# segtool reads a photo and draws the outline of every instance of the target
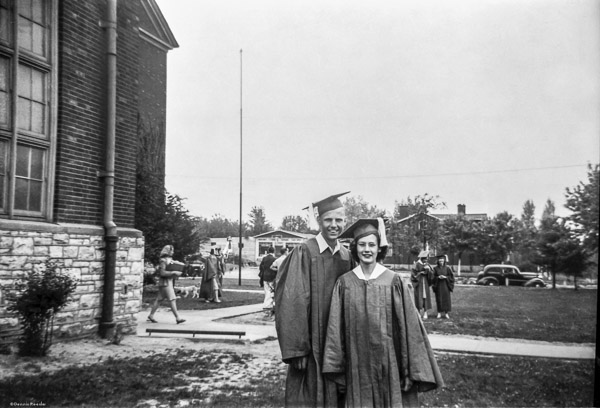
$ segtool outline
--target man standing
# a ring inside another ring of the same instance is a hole
[[[275,271],[276,273],[279,269],[279,268],[288,255],[289,251],[289,247],[282,247],[280,251],[280,256],[275,260],[271,266],[271,270]]]
[[[346,223],[344,207],[338,198],[348,192],[332,196],[313,204],[314,213],[320,229],[320,233],[294,249],[280,266],[275,285],[275,321],[283,361],[288,365],[286,384],[285,401],[287,406],[319,407],[343,405],[343,397],[332,378],[323,376],[321,371],[324,345],[333,288],[338,277],[353,268],[350,252],[339,243],[338,238],[342,232]]]
[[[273,309],[274,282],[276,273],[274,273],[270,268],[276,259],[274,255],[275,250],[272,246],[267,249],[267,255],[263,257],[259,267],[259,276],[263,284],[264,293],[265,295],[263,305],[263,309],[266,316],[271,317]]]

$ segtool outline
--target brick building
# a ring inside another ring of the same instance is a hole
[[[60,337],[83,337],[121,325],[126,332],[135,330],[135,317],[141,306],[144,237],[134,228],[135,208],[136,165],[139,152],[139,128],[151,129],[158,168],[164,173],[166,98],[166,60],[168,51],[179,46],[154,0],[0,0],[0,300],[0,342],[12,342],[19,326],[17,319],[6,311],[5,295],[16,281],[51,258],[80,281],[74,300],[56,319],[55,336]]]

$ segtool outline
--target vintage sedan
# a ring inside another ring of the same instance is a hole
[[[479,272],[477,279],[477,284],[491,286],[515,286],[538,287],[544,287],[547,285],[538,272],[521,272],[517,266],[501,264],[492,264],[484,267],[483,271]]]

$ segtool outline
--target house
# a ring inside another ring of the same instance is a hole
[[[242,251],[242,258],[248,262],[259,262],[267,253],[269,247],[275,248],[277,257],[282,248],[285,247],[292,249],[301,244],[310,238],[315,236],[311,234],[301,233],[278,229],[276,230],[267,232],[251,237],[244,237],[242,241],[243,246]],[[200,246],[200,252],[206,254],[212,249],[220,248],[223,254],[230,257],[239,255],[239,237],[229,237],[227,238],[211,238]]]
[[[153,128],[155,152],[164,175],[164,150],[166,107],[166,60],[168,51],[179,46],[154,0],[32,0],[1,0],[0,9],[0,297],[10,291],[16,281],[51,258],[79,281],[73,301],[55,319],[55,337],[78,338],[99,334],[107,336],[118,324],[126,334],[136,330],[136,315],[141,308],[144,236],[134,228],[135,208],[136,165],[140,149],[139,128]],[[7,304],[3,300],[0,304],[0,342],[13,342],[19,327],[17,319],[6,311]]]
[[[267,232],[253,237],[255,240],[254,255],[257,260],[262,259],[262,257],[266,255],[269,247],[273,247],[277,257],[281,250],[281,249],[285,247],[292,249],[299,246],[307,240],[315,236],[312,234],[293,232],[279,229]]]
[[[433,214],[422,212],[409,214],[409,206],[401,206],[399,212],[400,218],[395,222],[397,226],[406,225],[410,225],[417,230],[422,241],[420,248],[430,250],[432,254],[438,253],[439,248],[436,248],[435,237],[436,226],[443,221],[450,219],[456,219],[460,217],[470,222],[479,223],[486,221],[488,217],[486,213],[466,214],[466,205],[458,204],[456,214]],[[394,252],[396,258],[404,261],[403,263],[409,264],[416,259],[416,255],[411,252],[411,248],[403,248]],[[472,251],[467,251],[461,255],[465,259],[461,259],[462,263],[467,264],[473,264],[479,261]],[[450,263],[458,263],[455,254],[448,254]]]
[[[457,214],[430,214],[433,216],[442,221],[447,219],[451,219],[455,218],[462,217],[467,221],[482,222],[488,219],[488,215],[486,213],[482,213],[466,214],[466,204],[457,204]]]

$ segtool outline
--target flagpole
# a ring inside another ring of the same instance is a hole
[[[242,156],[242,151],[243,147],[242,138],[242,121],[243,117],[242,112],[242,60],[242,49],[240,49],[240,193],[239,216],[239,274],[238,285],[241,286],[242,284],[242,251],[243,247],[242,236]]]

